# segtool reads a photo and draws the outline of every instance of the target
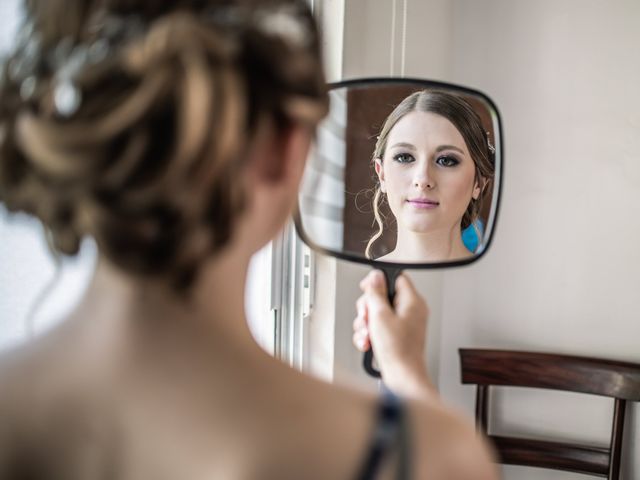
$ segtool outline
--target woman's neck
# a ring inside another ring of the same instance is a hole
[[[88,332],[93,332],[101,337],[104,349],[126,347],[137,349],[144,345],[162,345],[183,340],[185,346],[195,339],[195,344],[214,346],[223,343],[244,350],[258,348],[247,325],[244,308],[244,290],[250,256],[229,250],[202,264],[196,283],[184,295],[172,289],[167,282],[137,278],[119,269],[104,259],[99,260],[93,280],[83,301],[72,317],[87,324]]]
[[[454,260],[469,257],[472,253],[466,248],[462,240],[460,226],[457,225],[449,229],[442,229],[426,233],[420,233],[399,229],[396,246],[394,250],[385,259],[403,262],[417,263]]]

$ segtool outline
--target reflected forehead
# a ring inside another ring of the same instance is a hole
[[[401,118],[394,126],[389,133],[387,143],[390,148],[399,143],[413,145],[417,148],[436,148],[440,145],[453,145],[468,153],[464,139],[454,124],[444,117],[440,115],[428,112],[413,111]]]

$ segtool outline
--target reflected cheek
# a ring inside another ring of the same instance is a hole
[[[459,215],[463,215],[472,198],[472,192],[474,184],[473,177],[462,176],[457,178],[451,178],[442,184],[442,192],[446,199],[446,202],[451,210],[455,210]]]
[[[385,172],[385,187],[387,200],[390,206],[392,211],[395,214],[402,205],[409,189],[411,185],[410,179],[406,178],[406,175],[399,175],[398,172],[393,172],[389,174]]]

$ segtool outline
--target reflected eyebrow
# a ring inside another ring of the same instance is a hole
[[[454,150],[464,154],[464,151],[460,148],[456,146],[452,145],[441,145],[436,148],[436,154],[444,150]],[[415,146],[409,143],[403,142],[399,142],[389,147],[392,148],[400,147],[415,150],[416,148]]]
[[[391,146],[390,148],[401,147],[407,148],[415,150],[415,146],[409,143],[404,142],[400,142]]]
[[[438,147],[437,146],[436,152],[440,152],[444,150],[455,150],[461,153],[462,154],[464,154],[464,151],[458,147],[453,145],[442,145]]]

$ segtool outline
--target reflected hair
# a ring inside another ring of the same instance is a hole
[[[495,150],[489,140],[489,134],[484,129],[479,115],[473,108],[462,96],[439,90],[422,90],[413,93],[401,101],[387,117],[378,136],[372,158],[372,164],[377,159],[383,161],[390,132],[400,119],[413,111],[431,113],[442,116],[451,122],[461,134],[473,160],[475,167],[475,181],[481,185],[481,193],[478,199],[472,199],[463,215],[461,222],[461,230],[473,225],[480,238],[476,222],[482,209],[484,200],[492,188],[495,169]],[[374,244],[384,233],[384,219],[380,209],[386,198],[382,191],[378,177],[374,175],[376,182],[372,203],[377,230],[368,241],[365,251],[365,256],[369,259],[373,258],[372,249]]]
[[[93,236],[102,255],[122,269],[136,275],[164,277],[181,290],[192,284],[203,261],[219,252],[229,242],[238,217],[247,203],[240,179],[250,145],[260,124],[267,120],[283,131],[300,122],[313,128],[327,111],[328,101],[316,25],[304,0],[26,0],[26,15],[15,49],[2,65],[0,87],[0,199],[10,211],[22,211],[38,217],[48,232],[57,253],[75,255],[84,236]]]

